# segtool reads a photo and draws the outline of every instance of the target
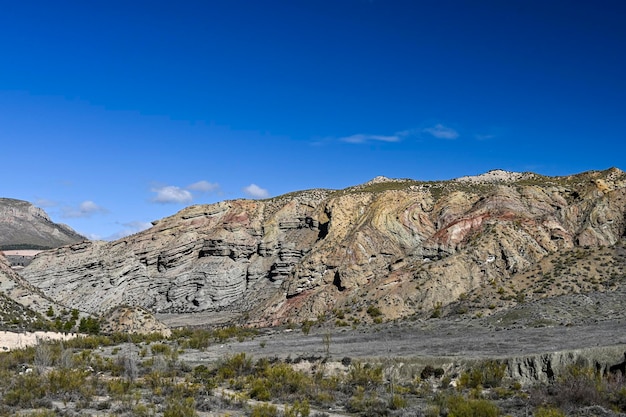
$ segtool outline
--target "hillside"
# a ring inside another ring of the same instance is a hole
[[[19,249],[37,249],[44,250],[82,241],[86,239],[66,225],[54,223],[43,210],[34,206],[30,203],[25,201],[7,198],[0,198],[0,250]]]
[[[51,306],[55,311],[59,311],[63,308],[45,296],[36,288],[19,276],[10,266],[6,258],[0,252],[0,330],[13,330],[36,329],[48,328],[48,319],[43,315]]]
[[[68,226],[54,223],[43,210],[25,201],[0,197],[0,329],[15,329],[19,330],[48,328],[50,322],[43,314],[51,307],[56,311],[60,311],[65,308],[59,305],[47,297],[38,289],[23,279],[16,271],[29,264],[35,254],[44,250],[82,241],[87,239],[74,231]]]
[[[153,228],[114,242],[82,242],[41,253],[23,272],[21,276],[63,305],[98,314],[120,305],[134,305],[159,313],[181,314],[196,313],[196,325],[210,315],[213,320],[221,314],[257,326],[331,318],[339,324],[437,316],[488,316],[545,299],[579,293],[610,293],[622,288],[624,275],[623,241],[625,232],[626,194],[626,174],[617,168],[562,177],[546,177],[531,173],[513,173],[497,170],[479,176],[434,182],[377,178],[365,184],[341,190],[307,190],[260,201],[236,200],[189,207],[170,217],[154,222]]]

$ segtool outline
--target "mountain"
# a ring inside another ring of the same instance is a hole
[[[577,293],[608,294],[620,290],[625,281],[626,174],[617,168],[558,177],[495,170],[481,175],[433,182],[378,177],[367,183],[342,190],[319,189],[296,192],[265,200],[236,200],[188,207],[172,216],[154,222],[152,228],[113,242],[80,242],[41,253],[20,274],[49,297],[64,305],[99,315],[121,305],[138,306],[156,313],[196,313],[198,323],[221,314],[238,318],[243,323],[260,326],[333,317],[338,325],[413,317],[466,316],[496,315]]]
[[[0,250],[19,249],[39,249],[44,250],[82,241],[87,239],[66,225],[54,223],[43,210],[34,206],[30,203],[25,201],[7,198],[0,198]]]

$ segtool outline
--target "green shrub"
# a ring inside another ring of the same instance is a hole
[[[250,384],[250,391],[249,393],[250,397],[260,401],[269,401],[272,397],[271,393],[267,385],[265,380],[260,378],[255,378]]]
[[[348,385],[374,388],[382,384],[383,380],[383,371],[381,366],[374,367],[369,364],[364,365],[355,361],[351,363],[346,379],[347,378],[346,382]]]
[[[17,406],[23,408],[35,408],[38,400],[42,399],[46,394],[46,382],[44,378],[34,373],[30,373],[28,374],[20,375],[13,379],[13,383],[11,387],[4,395],[2,399],[5,404],[11,406]]]
[[[156,413],[154,405],[136,404],[132,411],[132,416],[137,417],[152,417],[156,416]]]
[[[133,386],[131,382],[124,379],[116,378],[107,382],[107,390],[109,394],[114,400],[118,401],[122,401],[127,399],[131,393]]]
[[[382,313],[378,307],[371,305],[367,307],[367,313],[370,317],[375,318],[383,315],[382,314]]]
[[[431,318],[440,318],[442,315],[442,306],[441,302],[437,302],[435,306],[432,313],[431,314]]]
[[[217,375],[221,380],[225,380],[239,376],[244,376],[250,374],[253,369],[251,357],[246,356],[243,352],[227,358],[220,363],[217,369]]]
[[[217,383],[213,377],[211,371],[204,365],[199,365],[193,369],[192,375],[195,382],[203,385],[206,391],[210,391],[217,387]]]
[[[27,414],[20,414],[20,416],[25,417],[56,417],[57,415],[55,411],[51,410],[43,410],[39,411],[35,411]]]
[[[462,373],[459,379],[459,388],[474,388],[481,387],[494,388],[500,386],[506,372],[506,364],[501,364],[496,361],[484,361],[478,366]]]
[[[306,335],[308,335],[312,326],[313,326],[314,322],[307,320],[305,320],[302,324],[301,328],[302,332]]]
[[[102,335],[89,335],[91,336],[79,337],[62,342],[66,348],[85,349],[95,349],[104,346],[111,346],[116,343],[111,337]]]
[[[506,373],[506,364],[495,361],[487,361],[482,364],[483,382],[483,386],[492,388],[500,386],[501,383]]]
[[[249,337],[251,338],[257,335],[258,331],[254,329],[242,327],[234,326],[214,330],[212,334],[214,338],[218,343],[222,343],[226,341],[231,338],[235,338],[240,342],[244,340]]]
[[[195,409],[195,402],[193,398],[183,398],[176,396],[172,396],[167,399],[163,417],[195,417],[198,415]]]
[[[284,417],[308,417],[310,413],[310,405],[306,399],[302,401],[296,400],[291,408],[287,405],[285,406]]]
[[[95,334],[99,334],[100,330],[100,324],[98,320],[94,318],[89,317],[85,318],[81,318],[78,329],[80,333]]]
[[[18,349],[7,352],[0,352],[0,369],[11,370],[17,370],[22,364],[27,363],[33,364],[36,353],[35,347],[27,347],[29,348]]]
[[[64,400],[68,400],[74,396],[85,394],[90,397],[86,388],[88,387],[87,380],[87,375],[84,371],[80,370],[64,368],[58,368],[51,371],[47,374],[47,387],[49,394],[56,398]]]
[[[614,387],[614,384],[610,384],[610,388],[607,391],[608,400],[613,407],[621,411],[626,411],[626,386],[619,383],[620,382],[618,379],[618,385]]]
[[[461,396],[453,396],[448,398],[447,403],[448,417],[497,417],[500,413],[498,407],[490,401],[482,399],[466,399]]]
[[[347,403],[347,410],[352,413],[358,413],[365,416],[380,416],[387,415],[387,404],[377,396],[375,392],[366,392],[362,386],[358,386],[354,394]]]
[[[403,397],[401,395],[395,394],[390,398],[389,403],[389,408],[392,410],[397,410],[402,409],[407,407],[407,400]]]
[[[550,407],[540,407],[534,412],[534,417],[566,417],[565,413],[559,409],[558,408]]]
[[[270,391],[272,398],[305,398],[313,384],[312,379],[303,372],[297,371],[287,364],[280,363],[266,368],[260,376],[263,380],[268,390]]]
[[[169,345],[161,343],[157,343],[150,346],[151,351],[153,355],[159,355],[170,356],[172,352],[172,348]]]
[[[610,395],[611,388],[608,384],[606,379],[604,379],[591,368],[580,364],[574,364],[567,367],[556,379],[547,393],[547,397],[543,400],[551,405],[561,408],[575,407],[597,405],[608,405],[608,401],[607,394]],[[541,395],[546,395],[542,391]]]
[[[275,417],[279,416],[277,407],[273,405],[269,404],[258,404],[254,406],[253,405],[250,416],[253,417]]]

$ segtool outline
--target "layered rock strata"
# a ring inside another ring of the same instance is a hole
[[[265,325],[312,319],[336,309],[363,311],[372,304],[388,319],[429,313],[456,300],[480,286],[504,282],[553,252],[578,246],[613,245],[625,236],[626,175],[617,169],[554,178],[497,171],[488,175],[441,182],[377,179],[369,183],[339,191],[315,190],[294,193],[263,201],[238,200],[189,207],[172,216],[153,223],[153,228],[114,242],[84,242],[41,253],[21,274],[51,297],[71,307],[97,314],[122,304],[140,306],[153,312],[188,313],[206,311],[241,313],[249,324]]]

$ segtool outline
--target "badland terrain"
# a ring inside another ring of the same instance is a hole
[[[574,364],[585,364],[605,374],[623,361],[626,281],[626,173],[616,168],[561,177],[498,170],[448,181],[421,181],[378,177],[366,183],[341,190],[316,189],[296,192],[265,200],[236,200],[188,207],[172,216],[154,221],[152,228],[113,242],[89,241],[68,232],[71,241],[41,241],[31,232],[22,234],[31,238],[6,242],[49,247],[18,271],[2,259],[0,271],[5,328],[12,324],[41,326],[63,310],[75,312],[76,319],[96,318],[107,331],[168,332],[178,329],[213,329],[234,326],[259,329],[256,338],[208,345],[182,354],[187,362],[196,365],[233,355],[250,355],[254,358],[349,358],[385,365],[385,378],[414,381],[427,365],[445,372],[446,377],[462,375],[469,363],[494,359],[506,368],[506,376],[526,387],[538,382],[549,383]],[[3,199],[11,210],[0,211],[0,224],[16,224],[17,220],[4,221],[19,212],[38,212],[26,203],[18,211],[16,201]],[[68,229],[62,225],[56,232],[44,232],[55,236]],[[442,414],[451,404],[440,404]],[[522,412],[518,404],[509,413]],[[343,371],[352,372],[347,360]]]

